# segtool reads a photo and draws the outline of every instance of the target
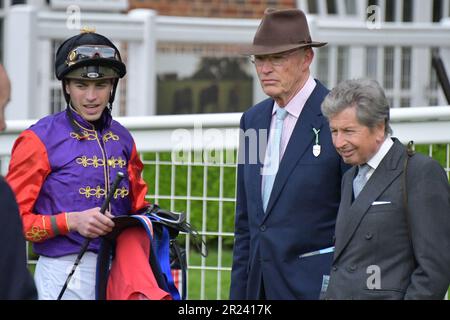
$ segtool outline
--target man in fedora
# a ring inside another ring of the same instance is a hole
[[[310,75],[310,68],[314,55],[312,47],[323,47],[326,43],[312,41],[305,14],[298,9],[280,10],[267,9],[251,45],[245,49],[245,54],[251,56],[262,87],[269,98],[257,104],[244,113],[240,123],[241,133],[238,170],[234,254],[231,278],[230,299],[318,299],[321,291],[326,291],[333,254],[333,234],[340,197],[340,187],[342,175],[349,168],[341,160],[333,146],[328,123],[321,113],[320,106],[328,91],[321,83]]]

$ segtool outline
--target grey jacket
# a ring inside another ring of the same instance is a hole
[[[437,161],[417,153],[410,158],[407,171],[408,219],[406,215],[403,198],[403,174],[406,149],[396,138],[394,144],[366,184],[357,199],[353,201],[352,181],[357,169],[352,167],[345,175],[342,184],[342,194],[335,232],[335,252],[327,291],[320,296],[325,299],[443,299],[450,283],[450,192],[447,176]]]

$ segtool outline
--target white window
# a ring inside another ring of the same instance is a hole
[[[3,0],[1,0],[0,3],[0,62],[4,61],[3,60],[3,48],[4,46],[3,41],[4,27],[5,9],[5,5]]]
[[[357,15],[357,13],[356,0],[345,0],[345,11],[346,15]]]

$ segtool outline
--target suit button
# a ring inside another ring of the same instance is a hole
[[[267,226],[264,225],[260,226],[260,231],[262,231],[262,232],[266,231],[266,227]]]
[[[369,232],[365,235],[365,239],[367,240],[371,240],[373,238],[373,234]]]
[[[352,273],[356,271],[356,266],[354,265],[350,265],[352,266],[347,267],[347,271]]]
[[[338,267],[336,266],[332,266],[332,270],[335,271],[339,270],[338,269]]]

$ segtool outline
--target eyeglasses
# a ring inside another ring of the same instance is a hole
[[[86,45],[84,46],[80,46],[70,51],[66,61],[67,65],[72,65],[81,60],[96,58],[101,58],[119,60],[118,57],[117,51],[113,48],[106,46],[94,46]]]
[[[284,64],[290,55],[299,51],[299,49],[295,49],[295,50],[284,53],[269,55],[254,55],[250,57],[251,62],[255,64],[258,68],[264,65],[267,60],[272,66],[280,66]]]

